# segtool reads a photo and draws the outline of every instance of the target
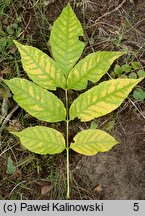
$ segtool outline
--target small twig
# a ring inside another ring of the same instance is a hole
[[[14,144],[15,145],[8,147],[10,148],[6,148],[5,151],[4,149],[0,155],[0,157],[3,157],[1,156],[7,152],[7,151],[11,150],[16,146],[19,144],[18,143]]]
[[[9,121],[10,121],[10,119],[15,111],[17,110],[19,106],[17,104],[5,118],[2,119],[4,119],[3,123],[1,120],[2,125],[1,123],[0,132],[0,146],[1,144],[1,134],[5,124]]]
[[[136,105],[130,98],[128,98],[129,102],[133,105],[143,118],[145,119],[145,116]]]
[[[28,28],[32,18],[32,17],[31,13],[28,21],[26,25],[24,30],[19,34],[18,38],[22,35],[27,31],[27,27]]]
[[[2,123],[0,130],[2,130],[5,124],[9,121],[13,114],[18,108],[20,106],[16,105],[6,117],[5,119],[4,117],[4,121]]]
[[[99,18],[95,20],[94,23],[95,24],[93,24],[88,27],[92,27],[95,26],[98,21],[103,18],[117,11],[122,7],[125,2],[126,4],[126,0],[123,0],[122,3],[121,3],[115,8],[111,11],[104,13],[102,16],[98,17]]]
[[[11,191],[9,194],[9,196],[11,196],[15,189],[19,186],[21,185],[19,184],[22,184],[26,182],[26,180],[19,182]]]

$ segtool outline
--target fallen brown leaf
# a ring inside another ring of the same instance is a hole
[[[48,186],[43,186],[41,189],[41,194],[44,195],[48,194],[48,191],[49,193],[52,188],[52,185],[46,185]]]
[[[96,186],[95,186],[93,190],[94,192],[98,192],[98,193],[102,192],[103,188],[101,184],[100,184]]]

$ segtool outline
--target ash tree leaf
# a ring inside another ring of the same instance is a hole
[[[112,136],[105,132],[97,129],[98,130],[93,129],[89,129],[79,132],[74,138],[74,143],[71,143],[70,148],[79,153],[87,156],[91,156],[96,154],[99,152],[105,152],[110,150],[114,145],[118,144],[118,140],[117,142]]]
[[[4,80],[4,81],[9,87],[13,93],[14,95],[14,100],[25,110],[31,115],[37,118],[37,119],[49,122],[56,122],[65,120],[66,116],[66,110],[62,102],[52,93],[44,89],[30,81],[24,79],[18,78],[14,78],[10,80]]]
[[[42,126],[36,126],[34,127],[29,127],[20,132],[12,132],[13,135],[15,135],[20,138],[20,140],[23,146],[27,149],[35,153],[42,154],[54,154],[62,152],[66,147],[65,145],[65,141],[62,134],[56,130],[54,129]]]
[[[125,78],[127,79],[116,79],[103,82],[97,86],[94,87],[79,96],[72,104],[70,108],[70,119],[72,120],[76,117],[80,118],[81,120],[85,122],[104,115],[114,110],[121,104],[131,91],[134,86],[140,82],[143,78],[135,79],[129,79]]]
[[[84,48],[84,43],[79,40],[79,36],[83,36],[83,30],[81,24],[75,14],[70,5],[69,3],[63,10],[61,14],[54,23],[51,31],[50,40],[50,44],[54,58],[59,65],[61,70],[63,71],[66,77],[74,65],[80,57]]]
[[[100,80],[102,76],[106,73],[114,61],[125,53],[121,52],[100,51],[99,51],[98,52],[90,54],[83,59],[77,63],[68,76],[67,85],[69,89],[81,90],[86,88],[88,80],[93,82],[94,83]]]
[[[14,41],[14,42],[18,49],[21,55],[22,64],[25,71],[32,80],[37,84],[43,87],[44,88],[51,90],[56,90],[56,86],[57,87],[65,88],[66,82],[66,80],[62,72],[59,68],[55,61],[52,59],[46,54],[40,50],[34,47],[26,45],[23,45],[19,43],[16,41]]]

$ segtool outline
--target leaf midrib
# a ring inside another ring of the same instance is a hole
[[[25,93],[26,95],[30,95],[30,97],[31,97],[34,102],[35,100],[35,104],[37,100],[38,106],[39,104],[44,105],[42,107],[46,108],[47,110],[48,106],[44,106],[47,104],[45,103],[41,103],[40,100],[39,100],[35,97],[32,96],[29,92],[30,91],[26,91],[26,90],[21,88],[15,84],[12,84],[16,87],[19,88],[22,93],[26,92]],[[38,87],[40,88],[45,91],[47,92],[45,93],[49,92],[47,90],[42,88],[39,86]],[[53,110],[54,112],[54,109],[50,109],[50,106],[49,106],[50,111],[52,111]],[[33,83],[32,85],[33,85],[37,85]],[[15,93],[14,96],[15,98]],[[49,93],[51,93],[50,91]],[[32,87],[33,87],[34,86],[32,86]],[[54,94],[54,96],[55,96],[55,95]]]
[[[53,82],[54,82],[54,83],[56,87],[56,81],[55,83],[56,78],[55,80],[56,76],[54,79],[50,74],[48,74],[45,69],[46,68],[40,67],[40,65],[31,54],[31,51],[30,53],[24,49],[22,48],[20,48],[24,51],[22,52],[25,52],[28,57],[32,57],[29,59],[32,59],[34,63],[34,65],[35,63],[38,68],[39,69],[45,74],[49,77],[50,77]],[[47,55],[47,54],[42,51],[41,52],[49,59],[50,58],[50,62],[54,60],[52,59]],[[59,68],[57,68],[57,64],[55,68],[54,66],[54,70],[56,67],[58,72],[58,69],[60,73],[61,72]],[[55,64],[57,63],[53,62],[52,65],[54,63]],[[32,74],[31,74],[32,76],[34,75]],[[41,56],[40,57],[41,59]]]
[[[118,89],[117,91],[113,91],[113,92],[103,97],[101,97],[102,100],[97,101],[92,103],[92,104],[86,107],[89,109],[89,107],[94,106],[92,105],[97,105],[95,104],[103,101],[104,101],[106,97],[107,97],[107,98],[115,92],[120,92],[118,91],[122,90],[122,88]],[[84,109],[80,109],[80,111],[77,115],[77,117],[81,112],[85,112],[83,111],[87,109],[85,107]],[[129,83],[129,84],[124,87],[127,88],[128,88],[128,86],[132,85]],[[124,90],[124,89],[123,88],[123,90]],[[104,99],[102,99],[102,98],[103,98]],[[76,115],[75,115],[75,116],[76,116]]]
[[[76,147],[81,146],[83,147],[85,145],[89,145],[87,144],[91,145],[95,145],[96,146],[97,145],[108,144],[108,141],[104,142],[105,141],[100,141],[95,143],[92,141],[93,142],[87,141],[89,142],[85,141],[87,142],[83,142],[83,144],[80,144],[76,142],[77,143],[73,143],[73,147],[75,144]],[[99,147],[99,146],[98,145],[98,147]]]
[[[91,81],[94,83],[95,82],[97,82],[97,75],[98,75],[100,79],[100,76],[103,76],[106,72],[106,71],[105,69],[103,74],[97,74],[96,75],[96,79],[94,82],[92,79],[84,80],[84,79],[88,78],[89,75],[92,75],[96,67],[96,70],[98,70],[98,66],[101,65],[100,59],[96,64],[96,65],[89,69],[86,69],[84,72],[86,73],[82,73],[80,77],[79,76],[77,80],[75,80],[75,85],[74,85],[75,87],[78,83],[83,82],[83,86],[84,85],[86,84],[88,80]],[[75,69],[78,71],[81,71],[81,68],[83,68],[82,66],[85,62],[85,61],[80,64],[82,65],[78,65],[78,69],[76,64],[76,68],[74,67],[72,71],[72,72],[76,70]],[[95,60],[95,59],[96,58],[92,59]],[[105,61],[104,58],[103,61]],[[111,67],[112,63],[111,65],[109,67]],[[108,72],[108,67],[107,69]],[[88,63],[89,65],[89,62]]]
[[[39,142],[43,142],[47,144],[48,146],[48,143],[52,143],[53,144],[51,145],[56,144],[57,146],[58,142],[55,142],[51,140],[51,142],[46,141],[43,139],[41,139],[37,137],[37,141]],[[30,139],[30,138],[36,141],[36,138],[35,138],[31,136],[25,136],[23,135],[24,140],[26,138]],[[62,143],[61,144],[62,146]],[[58,144],[58,146],[59,146],[59,145]]]

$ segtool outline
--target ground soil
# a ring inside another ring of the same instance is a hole
[[[138,114],[133,112],[129,112],[126,116],[125,113],[120,116],[119,124],[115,126],[115,133],[116,137],[120,144],[114,147],[110,152],[106,153],[101,153],[95,156],[89,157],[83,157],[79,165],[82,173],[87,176],[88,181],[89,181],[91,186],[96,192],[96,198],[109,199],[145,199],[145,163],[145,122]],[[101,191],[97,192],[97,186],[101,187]]]
[[[115,123],[113,128],[109,132],[121,143],[106,153],[100,153],[91,157],[82,156],[71,152],[71,157],[70,164],[71,170],[72,188],[71,199],[145,199],[145,120],[143,116],[145,116],[145,102],[135,101],[136,106],[141,110],[139,112],[133,104],[126,100],[120,108],[112,114],[98,120],[98,127],[108,132],[103,123],[115,117]],[[129,0],[125,1],[115,0],[101,0],[79,1],[71,0],[70,2],[73,7],[85,30],[85,35],[84,39],[86,46],[83,56],[94,51],[101,50],[119,50],[123,48],[128,49],[132,51],[133,59],[141,62],[144,67],[145,63],[145,4],[144,0]],[[2,142],[8,145],[1,148],[3,153],[6,148],[11,148],[0,157],[0,199],[65,199],[66,185],[65,154],[53,156],[44,156],[35,155],[22,149],[17,140],[13,138],[4,130],[1,138]],[[33,39],[33,45],[40,48],[50,54],[50,52],[44,49],[45,43],[49,37],[51,26],[60,13],[62,9],[68,1],[67,0],[61,1],[56,0],[48,1],[48,5],[45,8],[44,13],[48,20],[49,28],[42,29],[45,36],[45,41],[40,32],[40,17],[37,17],[38,13],[32,6],[31,1],[18,1],[18,14],[21,13],[25,22],[24,39],[31,35]],[[10,119],[13,120],[18,119],[23,128],[38,124],[37,120],[29,116],[19,108]],[[6,159],[10,155],[16,163],[20,161],[22,165],[18,166],[16,173],[10,177],[6,172]],[[70,124],[70,140],[79,130],[88,128],[90,124],[81,124],[77,119],[74,123]],[[63,133],[65,129],[62,123],[57,125],[57,129]],[[69,92],[72,101],[79,93]],[[62,100],[64,100],[62,91],[58,90],[56,94],[60,96]],[[41,125],[49,125],[41,121]],[[141,84],[144,89],[144,82]],[[82,4],[79,2],[89,2]],[[120,60],[125,63],[125,59]],[[6,128],[10,125],[7,123]]]

